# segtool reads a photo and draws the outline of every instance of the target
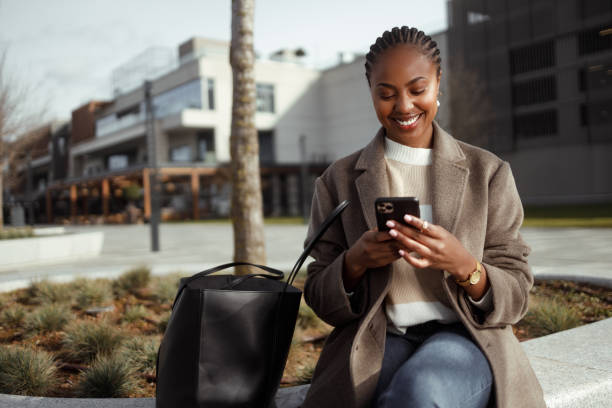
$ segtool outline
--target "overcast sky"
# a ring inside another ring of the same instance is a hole
[[[30,89],[28,103],[32,111],[45,109],[47,118],[69,119],[72,110],[88,100],[111,98],[111,70],[152,46],[176,47],[193,35],[230,41],[231,0],[0,0],[0,51],[6,51],[6,71],[15,82]],[[305,48],[309,63],[318,67],[328,66],[335,59],[339,51],[366,52],[373,41],[387,28],[404,25],[415,26],[430,34],[446,29],[446,0],[391,0],[387,1],[357,0],[256,0],[255,27],[255,48],[260,55],[267,55],[281,48]]]

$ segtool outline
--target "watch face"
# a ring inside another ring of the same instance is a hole
[[[481,274],[480,270],[477,270],[473,272],[470,278],[470,284],[474,285],[478,283],[480,279],[481,275]]]

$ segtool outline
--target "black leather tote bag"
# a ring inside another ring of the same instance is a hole
[[[275,406],[273,402],[282,376],[294,331],[302,293],[292,283],[300,268],[317,241],[348,204],[345,200],[328,217],[298,259],[286,282],[282,282],[283,272],[266,266],[237,262],[221,265],[181,280],[170,318],[158,353],[156,403],[156,408],[244,408],[266,408]],[[210,274],[238,265],[250,265],[267,273],[256,273],[240,276]]]

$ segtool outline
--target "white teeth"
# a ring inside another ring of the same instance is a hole
[[[402,121],[398,119],[395,120],[402,126],[408,126],[413,124],[417,121],[420,116],[421,115],[417,115],[413,117],[406,121]]]

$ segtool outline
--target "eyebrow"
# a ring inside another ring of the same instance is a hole
[[[393,89],[396,89],[395,86],[387,83],[382,82],[375,85],[378,87],[380,86]],[[426,77],[420,76],[415,78],[414,78],[407,83],[406,85],[411,85],[416,82],[422,79],[427,79]]]

